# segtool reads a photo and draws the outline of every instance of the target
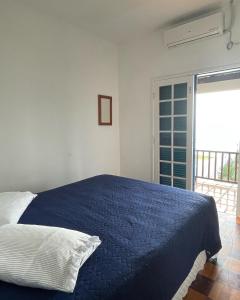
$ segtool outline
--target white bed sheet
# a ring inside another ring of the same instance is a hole
[[[200,252],[196,259],[192,268],[190,272],[180,287],[177,292],[172,299],[173,300],[182,300],[186,295],[190,286],[195,279],[199,271],[203,269],[205,264],[207,260],[207,258],[205,250],[201,252]]]

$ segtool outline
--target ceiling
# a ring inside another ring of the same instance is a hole
[[[139,37],[154,31],[174,21],[179,20],[190,16],[208,12],[214,10],[220,6],[222,1],[212,0],[21,0],[22,2],[50,15],[56,16],[70,23],[74,24],[102,37],[116,43],[125,43]]]

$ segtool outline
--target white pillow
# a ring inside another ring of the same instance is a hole
[[[99,238],[95,236],[90,236],[81,232],[55,227],[39,226],[35,225],[9,224],[0,227],[0,280],[20,285],[38,288],[42,288],[67,292],[73,292],[78,275],[79,269],[100,244],[101,242]]]
[[[16,224],[28,206],[31,202],[37,195],[30,192],[3,192],[5,193],[0,193],[0,226],[6,224]]]

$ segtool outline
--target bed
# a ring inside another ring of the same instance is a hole
[[[208,259],[221,249],[218,220],[215,203],[213,199],[193,192],[121,177],[106,175],[102,175],[41,193],[34,199],[21,218],[18,223],[57,226],[81,231],[91,235],[98,235],[103,242],[80,270],[76,287],[74,293],[70,294],[54,291],[22,287],[11,284],[0,282],[0,299],[7,300],[91,300],[99,299],[113,300],[147,300],[168,300],[172,299],[187,276],[200,253],[206,253]]]

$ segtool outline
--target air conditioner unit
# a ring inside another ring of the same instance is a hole
[[[171,29],[167,29],[164,33],[164,43],[168,48],[172,47],[189,42],[207,37],[214,36],[222,35],[224,30],[223,14],[220,12],[209,16],[203,17],[199,19],[183,24]]]

